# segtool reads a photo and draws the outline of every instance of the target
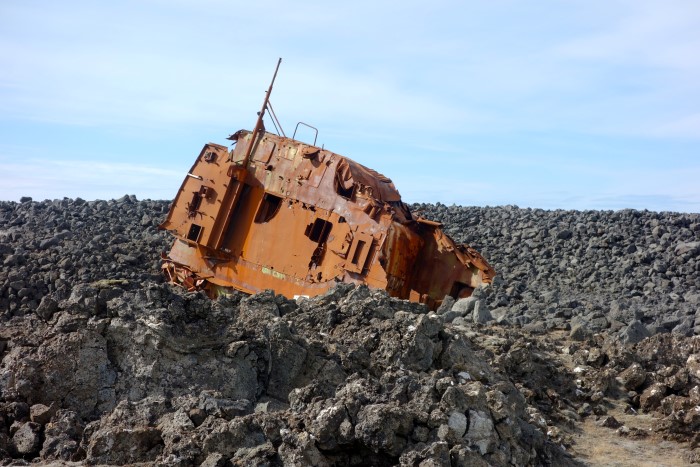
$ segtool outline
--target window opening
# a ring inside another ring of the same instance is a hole
[[[198,192],[193,192],[193,196],[191,202],[187,203],[186,208],[188,212],[188,217],[193,218],[195,217],[201,205],[202,199],[202,195]]]
[[[325,243],[330,233],[332,227],[332,223],[324,220],[316,218],[313,224],[309,224],[306,229],[305,234],[309,239],[318,243]]]
[[[375,250],[374,245],[374,239],[370,234],[357,232],[355,235],[347,255],[347,261],[345,265],[346,270],[360,274],[365,270],[373,259]]]
[[[278,212],[282,202],[282,198],[269,193],[265,193],[255,218],[254,223],[265,223],[271,220]]]
[[[201,234],[202,228],[201,226],[196,224],[192,223],[190,227],[187,235],[187,239],[196,242],[199,240]]]
[[[366,244],[366,242],[361,240],[358,240],[354,255],[353,254],[352,263],[359,266],[359,261],[361,257],[362,259],[362,253],[364,248]]]

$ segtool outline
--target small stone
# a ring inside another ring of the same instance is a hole
[[[36,314],[46,321],[50,320],[53,315],[58,311],[58,302],[50,296],[47,295],[42,298],[40,303],[36,310]]]
[[[619,428],[619,427],[623,425],[616,419],[612,416],[605,416],[599,423],[600,426],[615,429]]]
[[[640,364],[635,362],[618,375],[617,379],[628,391],[635,390],[644,384],[647,377],[647,373]]]
[[[57,408],[55,404],[51,404],[50,407],[43,404],[35,404],[30,407],[30,417],[31,421],[39,424],[44,425],[50,421],[53,416],[56,412]]]
[[[643,410],[647,411],[652,410],[656,408],[660,405],[663,398],[666,394],[667,388],[664,384],[660,383],[655,383],[649,387],[644,391],[640,397],[640,406]]]
[[[465,414],[460,412],[452,412],[448,420],[448,425],[453,432],[456,437],[460,438],[464,436],[466,432],[468,424],[467,418]]]
[[[563,240],[567,240],[572,238],[573,234],[570,230],[566,229],[565,230],[561,230],[557,235],[557,239]]]
[[[472,295],[471,297],[463,298],[456,301],[452,307],[451,311],[455,312],[462,316],[465,316],[473,312],[477,301],[480,300]]]
[[[641,341],[646,338],[651,336],[651,334],[647,328],[638,320],[634,320],[625,328],[621,331],[619,337],[621,342],[629,344],[635,344]]]
[[[19,455],[31,457],[37,455],[41,447],[41,438],[40,433],[41,427],[39,424],[32,422],[26,422],[13,434],[12,441],[15,449]]]
[[[494,425],[490,415],[481,411],[469,410],[469,428],[465,437],[467,439],[473,444],[477,446],[481,454],[483,455],[490,451],[493,442],[494,432]]]
[[[197,407],[189,410],[188,415],[195,427],[197,427],[202,424],[207,417],[207,412],[203,409]]]

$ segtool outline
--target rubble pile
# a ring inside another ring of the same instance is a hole
[[[689,336],[700,333],[700,214],[624,210],[618,211],[577,211],[522,209],[513,206],[495,207],[470,207],[417,204],[411,208],[427,218],[443,222],[447,233],[459,242],[467,242],[482,253],[498,272],[495,285],[482,295],[493,315],[501,321],[533,331],[582,328],[582,332],[605,332],[632,344],[651,335],[668,332]]]
[[[21,315],[36,311],[43,297],[60,290],[67,294],[75,284],[92,282],[99,279],[123,279],[136,283],[148,280],[160,280],[160,252],[165,251],[170,240],[167,235],[155,229],[170,206],[168,201],[138,201],[132,194],[116,200],[88,202],[79,198],[39,202],[33,202],[28,198],[22,203],[0,202],[0,314]]]
[[[162,282],[159,255],[169,247],[170,239],[155,229],[169,203],[128,197],[110,201],[75,200],[0,202],[0,459],[6,464],[67,462],[116,465],[378,465],[431,466],[454,465],[585,465],[573,455],[582,420],[595,418],[615,436],[656,436],[682,443],[689,461],[697,461],[695,446],[700,420],[700,338],[694,337],[698,270],[698,215],[623,211],[616,213],[521,210],[516,208],[472,208],[420,205],[426,216],[442,220],[451,235],[480,249],[501,275],[492,287],[460,301],[446,300],[436,312],[375,290],[341,284],[323,296],[297,302],[268,292],[250,296],[236,293],[213,301]],[[654,413],[658,421],[651,435],[613,418],[617,406],[631,413]]]

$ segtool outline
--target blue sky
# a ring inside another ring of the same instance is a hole
[[[139,198],[172,199],[204,142],[228,143],[224,137],[243,127],[251,130],[278,57],[284,57],[271,100],[287,134],[300,120],[319,128],[319,144],[390,176],[406,201],[487,206],[510,204],[545,209],[640,209],[700,212],[700,1],[681,1],[467,1],[239,2],[219,0],[148,0],[115,2],[26,0],[0,2],[0,199],[81,197],[85,199],[107,199],[133,193]],[[298,139],[312,141],[313,135],[301,132]]]

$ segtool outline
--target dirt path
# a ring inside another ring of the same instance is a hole
[[[600,426],[594,417],[588,417],[577,427],[581,430],[574,436],[576,444],[572,446],[570,450],[578,460],[592,466],[623,467],[658,467],[663,466],[672,467],[690,465],[685,455],[691,453],[686,443],[682,444],[661,439],[651,430],[654,418],[648,414],[633,415],[624,413],[617,407],[609,411],[608,416],[612,415],[632,432],[629,436],[620,436],[615,429]],[[635,432],[644,434],[640,436],[634,436]]]
[[[689,461],[692,451],[688,444],[664,440],[653,428],[659,421],[650,413],[627,413],[623,410],[628,405],[611,398],[607,400],[611,404],[606,415],[598,417],[593,415],[586,417],[572,429],[561,426],[559,427],[569,434],[575,443],[568,449],[576,460],[588,465],[606,467],[674,467],[691,465]],[[601,426],[601,420],[611,416],[629,430],[626,436],[619,433],[618,429]],[[556,358],[573,374],[574,363],[568,353],[559,353]],[[549,336],[558,339],[560,343],[567,346],[572,344],[565,333],[555,331]]]

